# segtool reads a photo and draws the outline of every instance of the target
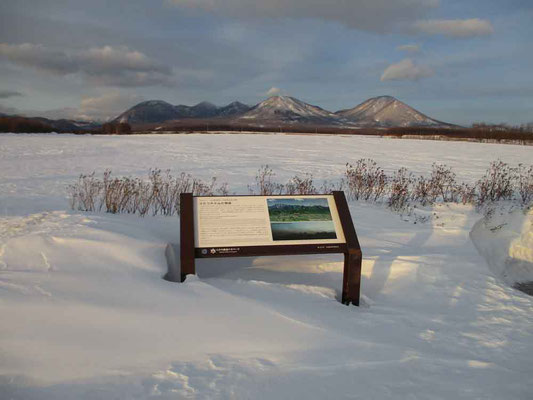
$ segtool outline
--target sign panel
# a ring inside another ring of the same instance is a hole
[[[195,258],[237,257],[335,253],[344,253],[344,264],[341,303],[359,305],[359,297],[361,276],[362,254],[345,196],[342,191],[335,191],[330,195],[260,196],[195,196],[191,193],[180,193],[180,227],[179,266],[176,265],[177,254],[170,243],[165,252],[170,269],[166,279],[177,279],[183,282],[188,274],[195,274]]]
[[[322,244],[335,244],[346,243],[336,203],[333,195],[302,195],[300,196],[235,196],[213,197],[194,197],[193,202],[195,233],[194,243],[196,248],[249,246],[268,246]]]

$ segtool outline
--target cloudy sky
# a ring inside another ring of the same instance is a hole
[[[221,105],[238,100],[252,105],[273,94],[286,94],[333,111],[352,107],[372,96],[392,95],[434,118],[461,124],[480,121],[518,124],[533,121],[533,0],[144,0],[1,0],[0,5],[0,112],[36,113],[50,117],[109,118],[142,100],[159,99],[172,103],[192,105],[205,100]]]

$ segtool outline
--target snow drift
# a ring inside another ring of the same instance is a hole
[[[480,254],[484,257],[491,270],[500,278],[513,287],[516,283],[524,283],[533,282],[533,210],[517,210],[510,214],[501,213],[482,219],[475,224],[471,233],[471,237]]]

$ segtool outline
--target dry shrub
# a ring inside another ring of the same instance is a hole
[[[425,205],[433,203],[432,187],[429,179],[428,179],[423,176],[419,176],[419,177],[413,180],[412,192],[411,196],[413,200],[418,202],[425,206]]]
[[[95,176],[94,171],[92,174],[86,175],[83,174],[79,176],[77,183],[67,186],[67,190],[69,197],[71,208],[83,211],[97,211],[97,207],[96,205],[99,200],[99,196],[102,190],[102,184]],[[98,211],[100,210],[101,206],[99,206]]]
[[[394,173],[390,181],[389,187],[390,193],[389,191],[388,206],[395,211],[401,211],[405,210],[408,206],[411,195],[410,191],[410,187],[413,181],[412,176],[407,170],[408,169],[402,167]]]
[[[149,173],[148,179],[125,177],[112,177],[110,169],[104,172],[102,180],[95,178],[95,173],[80,176],[77,183],[68,187],[71,208],[83,211],[99,211],[103,209],[110,213],[129,213],[144,216],[148,214],[169,216],[179,214],[180,194],[186,192],[191,192],[196,195],[228,195],[228,188],[226,183],[217,186],[217,178],[212,178],[210,182],[205,182],[182,172],[179,176],[173,176],[169,170],[163,172],[159,169],[152,169]]]
[[[376,202],[384,200],[391,209],[404,213],[416,203],[426,205],[438,202],[452,202],[466,204],[474,204],[479,208],[490,209],[495,202],[503,200],[514,200],[519,202],[522,207],[528,207],[533,201],[533,167],[520,164],[514,168],[501,161],[492,162],[483,177],[473,185],[457,182],[455,173],[447,166],[434,163],[429,177],[419,176],[416,180],[406,168],[400,168],[391,176],[387,176],[382,168],[372,159],[361,159],[352,164],[347,164],[344,178],[336,182],[324,181],[318,191],[311,174],[295,175],[284,184],[275,181],[275,172],[267,165],[261,166],[257,172],[254,185],[248,187],[251,194],[268,196],[273,195],[308,195],[346,189],[348,198]],[[104,211],[112,213],[134,213],[143,216],[150,213],[154,215],[173,215],[179,213],[180,194],[186,192],[199,196],[218,195],[229,195],[228,183],[218,184],[217,179],[213,178],[209,181],[203,181],[185,173],[173,176],[169,170],[151,169],[147,179],[124,177],[112,177],[109,170],[105,171],[101,180],[95,177],[94,173],[87,175],[81,175],[76,183],[68,186],[71,208],[83,211]]]
[[[248,186],[250,194],[265,195],[271,195],[282,194],[283,190],[283,185],[273,181],[275,174],[271,168],[267,165],[264,165],[258,170],[255,179],[255,186]]]
[[[313,183],[313,176],[310,174],[305,174],[304,178],[300,178],[300,177],[296,175],[292,178],[285,184],[283,192],[288,195],[303,195],[316,194],[317,191]]]
[[[501,200],[507,200],[512,198],[514,193],[514,184],[516,180],[516,170],[500,160],[491,163],[485,174],[477,183],[477,204],[482,205],[488,202],[495,202]]]
[[[533,165],[528,167],[524,166],[523,164],[519,164],[516,170],[517,176],[517,189],[521,203],[526,206],[533,202]]]
[[[429,177],[420,176],[415,179],[405,168],[401,168],[391,176],[387,176],[383,171],[373,160],[361,159],[352,164],[346,164],[345,180],[349,198],[357,200],[377,201],[385,197],[389,206],[395,210],[402,210],[412,203],[418,203],[425,206],[436,202],[449,203],[475,204],[479,207],[504,200],[519,200],[524,207],[533,202],[533,166],[527,167],[521,164],[516,169],[501,161],[492,162],[484,176],[473,185],[457,182],[456,175],[451,168],[445,165],[434,163]]]
[[[456,202],[460,202],[464,205],[465,204],[473,204],[476,199],[476,185],[470,185],[466,183],[462,183],[454,188],[455,194]]]
[[[355,165],[346,164],[345,178],[347,183],[349,197],[356,200],[362,199],[376,201],[384,195],[386,187],[387,178],[383,170],[379,167],[378,167],[376,162],[370,159],[360,159],[356,161]]]
[[[250,194],[254,194],[266,196],[271,195],[280,195],[284,194],[289,195],[303,195],[316,194],[317,190],[313,182],[313,178],[312,174],[306,174],[302,177],[295,175],[285,184],[274,181],[275,172],[267,165],[265,165],[260,167],[255,176],[255,185],[248,187]]]
[[[430,186],[430,192],[433,203],[439,199],[443,202],[455,202],[456,198],[454,195],[456,191],[457,184],[455,178],[456,176],[449,167],[435,163],[432,166],[432,171],[429,182]]]
[[[412,194],[412,199],[419,202],[423,205],[432,204],[439,200],[443,202],[457,202],[461,190],[460,186],[456,181],[456,176],[450,168],[444,165],[433,163],[430,177],[426,178],[422,176],[418,177],[413,183]]]
[[[345,179],[341,179],[341,180],[336,182],[332,181],[324,180],[320,188],[319,192],[325,194],[329,194],[333,192],[334,191],[343,191],[345,188]]]

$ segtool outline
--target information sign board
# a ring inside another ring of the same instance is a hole
[[[185,279],[186,275],[195,273],[195,258],[304,254],[335,253],[344,253],[345,259],[342,298],[342,303],[359,305],[359,297],[362,254],[343,191],[337,191],[332,194],[318,195],[273,196],[194,196],[189,193],[182,193],[180,199],[180,260],[181,282]]]
[[[193,209],[195,221],[195,247],[202,248],[237,246],[272,246],[286,244],[292,245],[299,244],[322,243],[345,243],[344,236],[333,195],[322,196],[241,196],[219,197],[194,197]]]

